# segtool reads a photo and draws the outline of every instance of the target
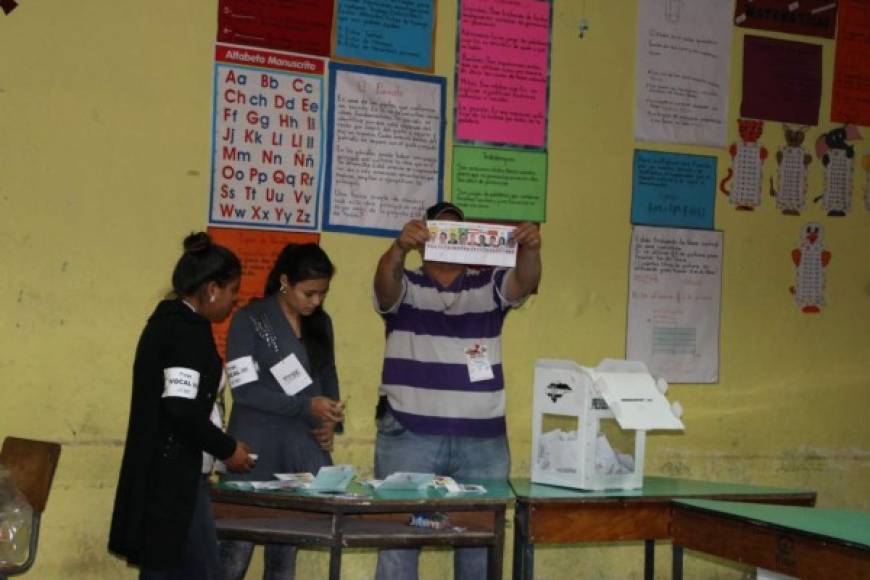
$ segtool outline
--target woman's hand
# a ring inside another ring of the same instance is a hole
[[[246,472],[253,468],[255,464],[255,460],[250,454],[250,449],[248,445],[242,441],[238,441],[232,455],[223,461],[227,468],[232,471],[241,472]]]
[[[319,428],[312,430],[312,434],[322,450],[331,452],[333,450],[335,429],[335,424],[330,422],[331,423],[325,423]]]
[[[342,421],[344,417],[344,404],[322,396],[316,396],[311,399],[311,415],[323,424],[330,423],[337,423]]]

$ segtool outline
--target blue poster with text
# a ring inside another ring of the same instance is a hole
[[[335,57],[360,61],[391,64],[427,71],[432,71],[434,21],[433,2],[429,0],[407,0],[399,3],[394,0],[339,0],[337,5],[335,51]]]
[[[713,229],[716,185],[716,157],[641,150],[635,150],[633,164],[631,224],[706,229]]]

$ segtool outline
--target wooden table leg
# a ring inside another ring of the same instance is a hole
[[[487,571],[489,580],[501,580],[503,572],[504,544],[505,514],[505,508],[502,506],[493,512],[494,526],[494,535],[493,542],[487,550]]]
[[[683,556],[684,550],[682,546],[674,544],[672,550],[672,580],[682,580],[683,576]]]
[[[645,540],[644,572],[644,580],[654,580],[655,556],[655,540]]]
[[[515,507],[513,534],[513,553],[512,580],[520,580],[523,578],[524,561],[524,554],[527,537],[527,531],[524,527],[525,520],[524,516],[526,509],[524,504],[517,503]]]
[[[341,568],[341,556],[342,550],[340,546],[333,546],[330,551],[329,580],[340,580]]]

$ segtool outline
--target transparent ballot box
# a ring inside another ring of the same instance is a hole
[[[650,430],[683,430],[678,403],[671,406],[664,395],[668,386],[664,380],[652,378],[643,362],[605,359],[596,368],[588,368],[566,360],[538,359],[535,370],[533,398],[533,433],[531,482],[589,490],[642,488],[646,432]]]

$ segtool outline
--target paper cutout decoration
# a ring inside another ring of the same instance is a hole
[[[772,176],[770,180],[770,193],[776,200],[776,207],[785,215],[800,215],[806,204],[808,166],[812,163],[812,157],[803,146],[808,127],[795,127],[783,124],[786,143],[776,154],[776,160],[778,165],[776,187]]]
[[[732,144],[729,149],[729,153],[732,159],[732,166],[727,170],[727,174],[720,183],[720,191],[726,195],[737,210],[752,211],[761,204],[762,190],[762,170],[764,162],[768,155],[767,149],[757,142],[763,133],[764,122],[760,120],[744,119],[738,119],[739,134],[741,142]],[[733,177],[733,182],[730,190],[726,189],[726,185]]]
[[[790,291],[794,296],[796,302],[803,313],[819,313],[825,304],[825,283],[826,279],[825,270],[831,259],[831,252],[825,249],[823,228],[818,222],[809,222],[802,227],[800,234],[800,247],[793,249],[791,254],[792,260],[795,265],[795,286],[790,287]]]
[[[816,142],[816,156],[819,157],[824,167],[824,191],[812,201],[818,203],[821,199],[821,205],[827,212],[827,216],[838,217],[844,216],[851,210],[854,166],[854,146],[847,141],[861,139],[856,125],[846,125],[820,135]]]
[[[862,158],[862,166],[865,172],[864,200],[865,210],[870,211],[870,153]]]

